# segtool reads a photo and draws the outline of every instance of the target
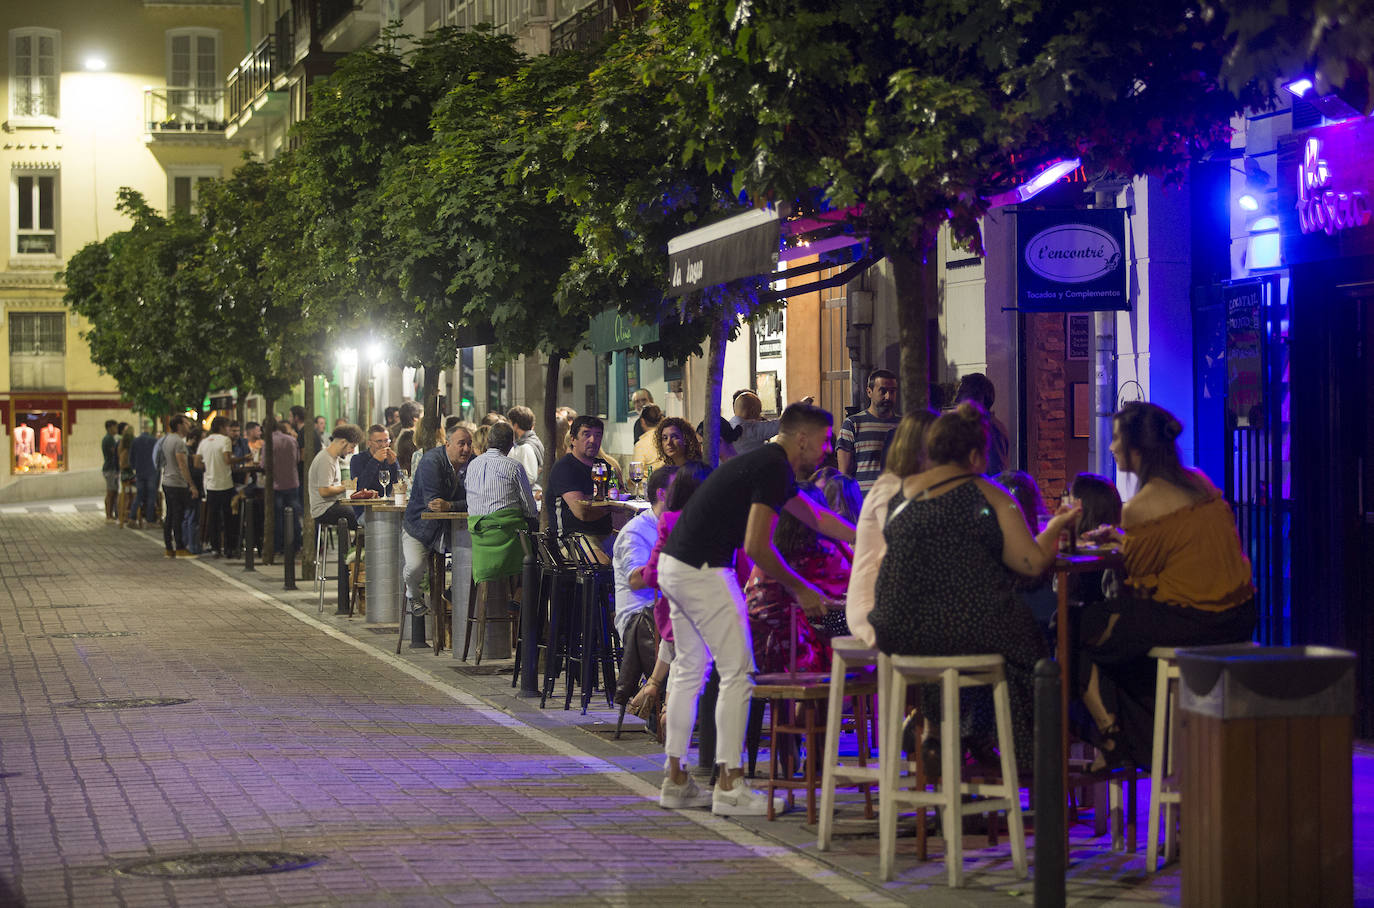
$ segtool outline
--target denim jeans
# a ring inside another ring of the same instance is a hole
[[[185,521],[192,510],[192,502],[188,487],[163,486],[163,492],[166,503],[163,525],[165,545],[168,551],[185,548],[189,550],[185,527]]]
[[[156,519],[156,509],[159,478],[155,475],[144,477],[135,477],[135,495],[131,503],[129,519],[136,519],[141,509],[145,521],[151,522]]]
[[[200,542],[200,498],[190,499],[188,490],[187,494],[188,498],[182,522],[183,536],[183,546],[193,554],[200,554],[202,550]]]

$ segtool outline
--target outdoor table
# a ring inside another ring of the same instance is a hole
[[[465,618],[467,598],[472,580],[472,543],[468,525],[468,514],[464,512],[438,512],[425,510],[421,515],[424,520],[446,520],[450,522],[449,550],[451,558],[450,587],[452,591],[452,628],[450,645],[454,659],[459,661],[468,630]]]
[[[365,621],[369,624],[387,624],[399,621],[401,599],[403,595],[401,533],[405,506],[394,504],[394,496],[370,499],[348,500],[347,505],[366,508],[366,544],[364,552],[367,605]]]
[[[1093,549],[1081,543],[1077,554],[1060,553],[1056,558],[1054,568],[1057,592],[1057,637],[1056,656],[1059,664],[1060,680],[1061,753],[1063,757],[1061,776],[1065,794],[1069,792],[1069,711],[1071,667],[1069,628],[1069,594],[1070,578],[1075,575],[1095,572],[1111,568],[1122,570],[1123,562],[1119,549]],[[1064,827],[1066,863],[1068,859],[1068,823]]]

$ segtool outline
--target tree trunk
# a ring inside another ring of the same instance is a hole
[[[272,438],[276,426],[274,397],[265,397],[266,405],[266,413],[263,423],[264,444],[262,461],[263,467],[263,520],[262,563],[269,566],[274,564],[275,546],[275,507],[274,462]]]
[[[439,390],[441,369],[433,364],[425,364],[422,397],[423,412],[427,416],[432,416],[439,419],[442,427],[442,419],[439,412]]]
[[[557,431],[557,403],[562,357],[560,352],[551,352],[546,367],[544,384],[543,417],[542,425],[546,442],[544,461],[540,471],[539,483],[547,491],[549,475],[553,465],[563,454],[558,448],[560,440]],[[546,496],[541,509],[541,527],[547,531],[552,503]]]
[[[301,457],[303,479],[319,449],[318,441],[314,429],[314,403],[315,367],[312,361],[306,363],[303,385],[304,407],[306,414],[306,422],[302,429],[302,437],[298,440]],[[313,580],[315,576],[315,545],[305,544],[305,540],[314,540],[315,523],[308,507],[303,506],[303,521],[301,550],[302,560],[302,580]],[[302,505],[310,499],[302,482]]]
[[[903,412],[914,413],[929,406],[930,371],[928,317],[933,308],[938,290],[938,267],[933,244],[926,244],[925,251],[916,253],[902,252],[891,256],[898,308],[900,354],[899,383]]]
[[[711,330],[705,393],[705,413],[703,427],[704,437],[703,442],[704,456],[708,465],[714,468],[720,461],[720,420],[722,400],[722,392],[726,347],[734,319],[734,307],[730,306],[727,311],[720,314]]]

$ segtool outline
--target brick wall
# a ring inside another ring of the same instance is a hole
[[[1027,365],[1028,470],[1038,483],[1048,506],[1052,512],[1065,489],[1067,476],[1068,395],[1065,358],[1066,354],[1065,316],[1058,313],[1028,314],[1026,332],[1029,357]]]

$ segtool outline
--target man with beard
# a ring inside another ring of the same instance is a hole
[[[718,815],[762,815],[768,811],[768,797],[747,786],[741,770],[741,754],[752,688],[753,652],[744,597],[735,572],[736,551],[742,547],[756,566],[792,593],[808,617],[826,614],[823,593],[791,568],[778,553],[772,536],[782,510],[823,535],[852,543],[855,527],[798,492],[796,477],[809,476],[833,449],[833,418],[826,410],[798,402],[783,412],[777,441],[731,459],[709,475],[686,503],[662,550],[658,566],[659,588],[668,599],[676,649],[667,699],[666,774],[660,793],[660,806],[671,809],[709,806]],[[682,765],[696,716],[698,698],[713,662],[721,676],[715,714],[718,760],[723,766],[713,793],[701,791]]]
[[[836,444],[837,465],[842,472],[855,478],[865,494],[881,474],[885,452],[900,418],[897,408],[897,379],[893,373],[884,369],[875,369],[869,376],[867,386],[870,403],[868,409],[854,414],[843,421]]]

